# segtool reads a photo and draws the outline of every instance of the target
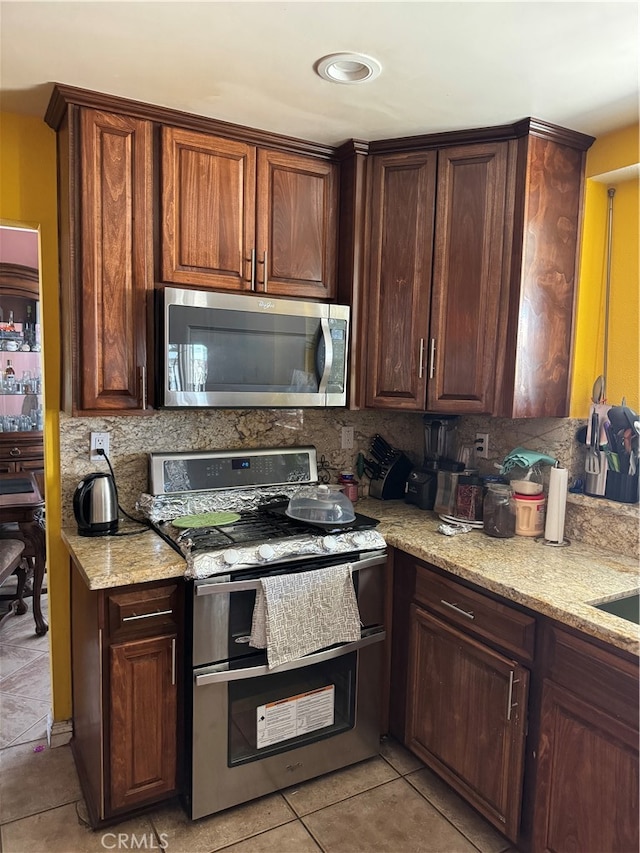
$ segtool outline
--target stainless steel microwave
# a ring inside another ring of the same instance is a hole
[[[323,407],[345,405],[350,308],[346,306],[251,295],[167,287],[162,291],[163,359],[161,406],[172,407]]]

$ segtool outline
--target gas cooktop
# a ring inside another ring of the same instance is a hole
[[[384,538],[375,530],[378,520],[357,513],[354,521],[344,525],[327,526],[298,521],[285,515],[289,499],[301,486],[317,482],[316,450],[312,446],[241,451],[217,451],[210,453],[150,454],[150,481],[153,497],[148,496],[148,517],[159,534],[184,556],[187,562],[186,577],[202,578],[247,568],[264,567],[265,572],[276,564],[331,555],[348,555],[386,549]],[[237,512],[239,517],[227,524],[201,527],[195,517],[193,527],[185,527],[185,516],[220,510]],[[180,526],[171,523],[180,517]]]

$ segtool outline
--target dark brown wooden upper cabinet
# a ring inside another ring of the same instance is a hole
[[[495,371],[499,330],[497,321],[503,272],[503,239],[506,199],[507,141],[453,147],[438,151],[438,188],[429,350],[427,409],[434,412],[486,413],[493,411]]]
[[[153,291],[152,123],[141,119],[70,105],[58,127],[58,151],[61,283],[62,292],[63,408],[76,414],[144,411],[147,407],[150,297]]]
[[[257,290],[283,296],[297,296],[315,299],[333,299],[336,293],[338,202],[338,170],[336,165],[325,160],[304,155],[258,149],[257,188]]]
[[[255,242],[255,190],[256,148],[245,143],[174,127],[162,127],[162,167],[161,186],[162,208],[162,279],[167,282],[208,286],[215,289],[252,290],[252,254]]]
[[[532,118],[511,125],[372,143],[367,204],[368,221],[363,296],[367,311],[367,346],[363,367],[366,407],[460,414],[490,414],[507,417],[562,417],[568,414],[585,154],[594,139]]]
[[[426,400],[425,356],[428,338],[436,179],[436,151],[373,156],[371,163],[369,204],[370,230],[366,299],[367,320],[362,329],[368,340],[366,355],[366,405],[371,407],[410,410],[424,410]]]
[[[505,242],[510,258],[509,284],[503,289],[500,321],[500,347],[496,364],[496,392],[495,415],[515,418],[568,416],[569,406],[575,310],[582,222],[585,156],[593,138],[530,119],[530,132],[517,140],[517,154],[514,146],[509,199],[513,206],[507,213],[505,224]]]
[[[338,198],[337,166],[323,159],[305,155],[258,148],[246,143],[173,127],[162,127],[162,281],[210,287],[214,289],[266,292],[276,295],[328,299],[335,296]]]

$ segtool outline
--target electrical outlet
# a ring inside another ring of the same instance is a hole
[[[354,445],[354,427],[350,426],[342,426],[341,443],[341,449],[346,450],[353,449]]]
[[[489,433],[481,433],[477,432],[475,436],[475,451],[478,458],[488,459],[489,455]]]
[[[103,450],[105,455],[109,456],[110,434],[107,432],[91,432],[90,445],[90,460],[93,461],[104,459],[104,456],[95,452],[99,449]]]

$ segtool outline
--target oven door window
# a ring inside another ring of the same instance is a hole
[[[343,656],[301,668],[228,683],[229,725],[228,766],[233,766],[256,760],[329,737],[352,728],[355,723],[355,707],[357,652],[352,652]]]

